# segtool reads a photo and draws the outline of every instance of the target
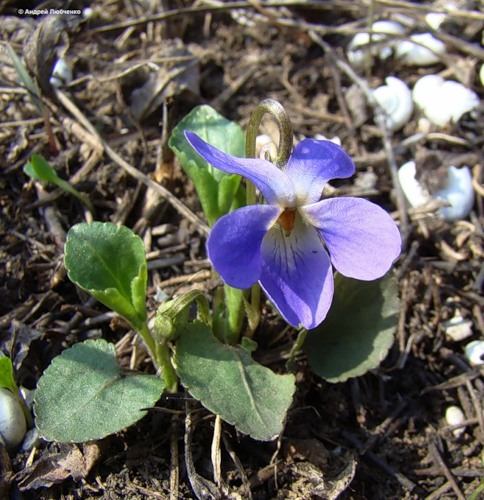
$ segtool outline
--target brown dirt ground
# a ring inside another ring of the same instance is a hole
[[[483,337],[482,260],[483,214],[481,174],[482,116],[465,116],[458,124],[418,136],[418,110],[404,129],[388,137],[375,123],[373,110],[348,91],[356,82],[344,71],[345,47],[351,36],[373,19],[404,14],[413,18],[422,31],[430,2],[336,0],[331,2],[299,1],[267,5],[258,0],[237,2],[237,10],[227,2],[183,1],[100,0],[91,4],[95,14],[86,22],[57,15],[49,34],[31,35],[41,17],[18,15],[19,2],[6,0],[0,7],[0,34],[21,55],[26,46],[41,86],[51,57],[63,45],[75,79],[63,92],[79,111],[71,111],[44,85],[45,100],[53,143],[44,122],[4,57],[0,69],[0,154],[2,159],[0,241],[0,348],[14,359],[18,382],[31,390],[54,356],[77,341],[102,337],[117,343],[119,357],[124,366],[143,371],[153,370],[141,345],[124,324],[79,290],[66,278],[62,263],[65,234],[69,227],[89,217],[78,200],[28,179],[21,170],[32,153],[42,154],[67,179],[92,199],[98,220],[127,224],[145,239],[151,265],[149,286],[150,312],[157,307],[152,297],[157,286],[172,295],[197,286],[211,292],[203,230],[143,182],[149,175],[201,217],[193,189],[166,147],[171,128],[196,104],[209,103],[226,116],[245,125],[252,109],[262,98],[273,97],[285,105],[292,119],[296,136],[338,136],[358,167],[354,180],[335,186],[336,193],[364,195],[392,212],[404,233],[405,249],[396,266],[402,306],[394,347],[380,368],[360,378],[332,386],[311,374],[302,355],[297,360],[298,389],[282,438],[276,443],[258,443],[223,426],[221,498],[330,498],[355,499],[467,498],[483,480],[484,386],[482,371],[470,367],[463,353],[466,343]],[[185,393],[164,398],[154,410],[134,427],[93,445],[76,447],[39,442],[33,450],[1,456],[0,498],[196,498],[187,477],[184,445]],[[464,154],[475,178],[476,202],[467,220],[450,223],[400,205],[391,173],[393,160],[400,164],[416,155],[437,155],[439,165]],[[369,66],[364,79],[374,89],[389,75],[397,75],[412,86],[420,75],[436,72],[461,81],[483,96],[478,74],[484,55],[480,45],[484,20],[476,2],[464,1],[437,33],[448,45],[444,62],[427,68],[406,67],[393,58]],[[260,345],[257,359],[276,370],[281,369],[295,334],[270,315],[256,337]],[[196,425],[189,450],[198,473],[209,481],[214,478],[209,454],[215,418],[192,402]],[[159,65],[160,101],[137,115],[130,107],[132,91],[144,83],[150,70],[147,61]],[[457,312],[472,322],[472,337],[454,342],[445,334],[445,322]],[[456,439],[443,416],[450,404],[461,406],[467,419],[464,433]],[[74,452],[84,458],[85,469],[75,472],[59,471],[58,459]],[[146,177],[133,176],[106,150],[82,119],[93,125],[110,148]],[[21,8],[65,8],[62,2],[26,2]],[[70,8],[84,8],[90,4],[73,2]]]

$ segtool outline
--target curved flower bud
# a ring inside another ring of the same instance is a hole
[[[333,295],[333,276],[331,263],[343,274],[365,280],[373,280],[385,274],[400,252],[401,241],[399,231],[390,216],[379,207],[365,200],[346,198],[319,201],[325,183],[332,179],[349,177],[355,172],[354,164],[342,148],[330,142],[308,139],[299,143],[288,160],[286,169],[282,171],[265,160],[236,158],[218,151],[191,132],[185,132],[186,138],[192,146],[207,162],[224,171],[244,175],[262,192],[268,204],[246,206],[220,218],[214,225],[207,241],[207,251],[214,268],[228,285],[238,288],[248,288],[257,281],[286,321],[295,326],[302,324],[306,329],[314,328],[324,320],[331,304]]]

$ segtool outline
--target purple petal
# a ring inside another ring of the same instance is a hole
[[[212,228],[207,243],[208,256],[214,267],[225,283],[235,288],[245,289],[251,286],[260,278],[261,266],[261,247],[262,241],[267,232],[277,220],[282,210],[271,205],[251,205],[234,211],[219,219]]]
[[[248,158],[238,158],[223,152],[212,146],[204,141],[194,133],[189,131],[185,131],[185,136],[190,144],[204,160],[216,168],[229,173],[238,174],[246,178],[250,181],[257,187],[268,202],[273,205],[277,204],[282,207],[290,207],[295,206],[295,196],[294,187],[288,176],[281,170],[273,164],[265,160]]]
[[[316,202],[320,200],[324,185],[330,180],[337,178],[346,178],[352,176],[355,171],[354,163],[344,150],[339,146],[329,141],[309,139],[306,139],[297,144],[287,164],[286,172],[295,186],[298,199],[298,205],[304,205]]]
[[[297,327],[301,324],[308,329],[313,328],[324,320],[332,301],[334,285],[332,271],[329,258],[316,231],[311,227],[304,224],[297,214],[294,228],[289,236],[285,236],[283,230],[277,226],[273,227],[267,234],[262,243],[262,267],[260,281],[261,286],[287,322]]]
[[[390,215],[378,206],[364,199],[349,197],[329,199],[301,208],[301,212],[305,214],[307,222],[315,226],[322,237],[329,251],[333,265],[343,275],[352,278],[371,281],[384,275],[401,252],[401,238],[398,228]]]

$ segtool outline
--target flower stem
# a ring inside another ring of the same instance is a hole
[[[288,360],[286,363],[286,368],[290,371],[294,371],[294,364],[296,355],[302,348],[307,336],[308,332],[305,328],[300,328],[298,331],[298,335],[296,340],[291,349]]]
[[[289,116],[284,108],[279,102],[272,99],[265,99],[258,105],[252,113],[246,132],[246,158],[256,158],[256,140],[261,121],[263,117],[266,113],[270,114],[277,124],[279,129],[279,144],[276,155],[271,160],[274,164],[283,169],[286,165],[292,149],[293,139],[292,125]],[[251,332],[252,334],[260,320],[260,285],[257,283],[251,287],[251,305],[254,311],[258,311],[259,317],[255,323]],[[254,185],[248,181],[246,188],[246,197],[247,205],[251,205],[256,203],[256,193]]]
[[[137,330],[148,348],[150,354],[156,367],[162,369],[162,376],[165,383],[165,387],[168,392],[173,393],[177,391],[177,376],[172,365],[169,350],[166,344],[155,341],[145,321]]]

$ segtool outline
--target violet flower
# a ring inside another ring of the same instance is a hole
[[[238,158],[225,153],[208,144],[192,132],[186,131],[185,136],[197,153],[215,168],[245,177],[257,187],[268,203],[242,207],[220,218],[213,227],[207,242],[208,257],[225,283],[235,288],[245,289],[258,282],[285,320],[296,328],[300,323],[307,329],[314,328],[324,320],[331,305],[334,289],[332,264],[343,276],[368,281],[384,276],[400,253],[401,239],[398,228],[388,213],[378,206],[366,200],[353,197],[344,197],[320,200],[324,185],[331,179],[351,177],[355,170],[353,162],[342,148],[328,141],[306,139],[295,147],[284,171],[264,159]]]

